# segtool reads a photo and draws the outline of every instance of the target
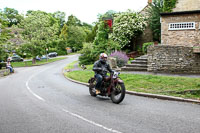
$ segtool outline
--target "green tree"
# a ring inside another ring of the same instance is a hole
[[[6,27],[3,27],[5,26],[0,24],[0,44],[4,44],[13,36],[10,34],[10,30],[6,29]]]
[[[82,64],[87,65],[94,63],[95,59],[96,61],[96,56],[92,54],[94,53],[92,52],[94,49],[93,44],[91,43],[84,43],[83,45],[83,49],[81,50],[81,54],[83,55],[79,56],[79,62],[80,60],[79,64],[82,65]]]
[[[33,11],[34,13],[34,10],[29,10],[26,12],[26,16],[30,15]]]
[[[153,0],[152,5],[151,3],[149,10],[148,9],[149,16],[148,14],[149,18],[149,21],[150,27],[153,33],[153,40],[156,41],[160,42],[161,40],[161,29],[160,16],[161,18],[160,13],[165,12],[172,12],[172,10],[175,6],[177,2],[177,0]]]
[[[10,37],[11,37],[10,32],[9,30],[5,29],[7,26],[8,22],[3,19],[4,17],[4,15],[2,11],[0,9],[0,60],[6,60],[7,56],[6,52],[5,51],[6,49],[5,44]]]
[[[4,18],[7,18],[3,11],[0,9],[0,24],[1,28],[2,28],[6,26],[8,26],[9,22]]]
[[[53,13],[53,17],[54,17],[59,20],[60,26],[61,29],[63,27],[65,23],[65,19],[66,15],[64,12],[58,11]]]
[[[82,27],[85,27],[87,29],[92,30],[93,26],[87,23],[83,22]]]
[[[68,29],[67,36],[68,34],[67,41],[68,46],[72,48],[74,50],[72,51],[77,51],[82,49],[83,45],[83,42],[85,42],[86,34],[83,29],[82,27],[76,26],[69,26]]]
[[[149,16],[148,14],[149,18],[149,21],[148,19],[150,27],[153,33],[153,40],[156,41],[160,42],[161,40],[161,28],[160,17],[160,13],[163,12],[163,0],[154,0],[152,4],[151,3],[149,10],[148,9]]]
[[[82,26],[81,21],[75,16],[71,15],[67,17],[69,18],[68,19],[66,24],[68,25],[66,26]]]
[[[97,33],[98,25],[96,24],[92,29],[91,33],[90,31],[88,35],[87,33],[86,42],[91,42],[92,44],[95,38]]]
[[[99,22],[98,27],[96,37],[94,41],[94,45],[99,45],[104,44],[108,41],[109,37],[109,34],[110,30],[107,24],[107,23],[104,22],[106,21],[100,21],[100,24]]]
[[[51,16],[52,15],[42,11],[32,11],[32,12],[28,14],[24,21],[20,23],[19,28],[20,26],[23,30],[23,32],[22,34],[25,40],[27,40],[27,43],[22,46],[22,49],[26,51],[23,52],[30,53],[33,58],[33,63],[35,62],[35,58],[37,55],[41,55],[41,51],[42,51],[44,55],[45,51],[46,50],[44,49],[49,48],[49,43],[50,45],[52,41],[58,38],[59,26],[58,20]]]
[[[3,19],[7,21],[8,21],[8,26],[11,27],[12,25],[16,25],[22,21],[23,20],[23,16],[18,13],[18,11],[13,8],[6,8],[8,7],[4,8],[3,15],[4,13],[4,18]]]
[[[2,14],[4,13],[0,11],[0,60],[2,60],[6,61],[7,57],[8,57],[8,53],[6,52],[8,48],[9,47],[7,42],[12,36],[13,35],[9,33],[12,32],[7,28],[8,26],[8,20],[7,22],[4,18],[5,14]]]
[[[82,50],[81,49],[82,56],[80,56],[79,60],[81,65],[82,64],[90,64],[94,62],[98,57],[100,53],[106,53],[108,54],[115,50],[118,50],[119,48],[119,44],[116,42],[115,42],[109,38],[110,30],[107,23],[105,21],[100,18],[99,21],[94,28],[93,31],[94,32],[93,35],[97,35],[96,36],[93,43],[85,43]]]
[[[6,60],[8,57],[8,53],[6,51],[4,46],[0,44],[0,60],[2,61],[6,61]]]
[[[164,0],[164,3],[163,0],[162,1],[160,0],[161,4],[162,6],[163,4],[163,11],[166,12],[172,12],[172,9],[175,8],[177,1],[178,0]]]
[[[99,22],[97,31],[95,39],[93,45],[94,43],[94,49],[95,47],[94,53],[96,56],[103,52],[107,51],[108,47],[107,46],[109,38],[110,29],[105,21],[100,20],[100,22]]]
[[[60,38],[64,40],[67,40],[67,25],[65,23],[63,27],[61,30]]]

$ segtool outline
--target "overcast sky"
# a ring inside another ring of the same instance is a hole
[[[72,14],[82,21],[80,22],[85,22],[91,24],[96,21],[97,21],[97,15],[106,13],[108,10],[112,10],[117,12],[121,12],[126,11],[130,9],[134,11],[139,11],[144,8],[147,4],[147,0],[0,0],[0,9],[4,9],[5,7],[12,8],[16,9],[17,10],[21,13],[25,14],[27,10],[41,10],[46,12],[50,12],[52,13],[58,11],[64,12],[66,13],[66,17]]]

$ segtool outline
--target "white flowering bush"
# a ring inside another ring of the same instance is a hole
[[[131,42],[131,40],[144,31],[146,25],[145,18],[145,17],[135,12],[129,10],[126,12],[118,13],[114,15],[113,33],[112,33],[111,37],[114,41],[118,42],[121,46],[121,48],[122,48],[127,45]]]

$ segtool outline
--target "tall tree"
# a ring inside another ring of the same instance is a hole
[[[8,39],[10,39],[12,37],[9,30],[5,29],[6,25],[6,23],[4,23],[4,21],[0,19],[0,60],[6,60],[8,56],[8,54],[6,52],[6,44],[8,43],[6,43]]]
[[[59,27],[59,23],[58,22],[52,15],[42,11],[33,11],[23,20],[25,21],[21,22],[19,26],[24,29],[23,32],[23,36],[27,41],[26,45],[23,46],[26,47],[22,49],[26,50],[23,52],[31,53],[31,55],[35,60],[34,56],[35,57],[38,55],[44,54],[45,49],[48,48],[48,44],[50,44],[54,39],[58,38]],[[34,59],[33,62],[34,64]]]
[[[153,37],[154,41],[159,41],[160,43],[161,39],[161,29],[160,16],[161,18],[160,13],[165,12],[172,12],[172,9],[176,6],[177,0],[153,0],[152,4],[151,4],[149,9],[148,11],[149,15],[149,19],[150,27],[153,32]]]
[[[76,26],[69,26],[68,29],[68,33],[67,33],[68,35],[67,40],[68,46],[72,48],[74,50],[72,51],[77,51],[82,49],[83,45],[83,42],[85,42],[86,34],[83,29],[82,27]]]
[[[61,28],[60,38],[64,40],[67,40],[67,25],[65,23],[62,29]]]
[[[63,27],[65,23],[65,19],[66,15],[64,12],[58,11],[53,13],[53,17],[54,17],[59,20],[60,26],[61,29]]]
[[[152,4],[151,3],[150,7],[148,11],[149,15],[149,24],[151,29],[153,33],[153,40],[156,41],[160,42],[161,40],[161,28],[160,17],[160,13],[164,11],[163,8],[163,2],[165,1],[161,0],[154,0]]]
[[[68,15],[67,26],[82,26],[81,22],[76,16],[70,15],[69,17]]]
[[[97,23],[92,29],[91,33],[90,31],[89,33],[86,37],[86,42],[91,42],[92,44],[95,38],[98,27]]]
[[[23,16],[18,13],[18,11],[13,8],[6,8],[8,7],[4,8],[4,12],[3,10],[4,15],[4,19],[8,21],[9,24],[8,25],[10,28],[12,25],[16,25],[21,22],[22,19],[23,21]]]

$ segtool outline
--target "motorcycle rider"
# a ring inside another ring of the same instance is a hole
[[[95,77],[97,80],[96,87],[95,85],[96,93],[97,94],[99,94],[101,90],[102,90],[101,85],[103,78],[107,76],[107,71],[111,72],[109,73],[113,72],[110,67],[110,66],[107,62],[107,58],[108,58],[107,54],[103,53],[101,53],[98,61],[95,62],[93,66],[93,70],[95,73]]]

